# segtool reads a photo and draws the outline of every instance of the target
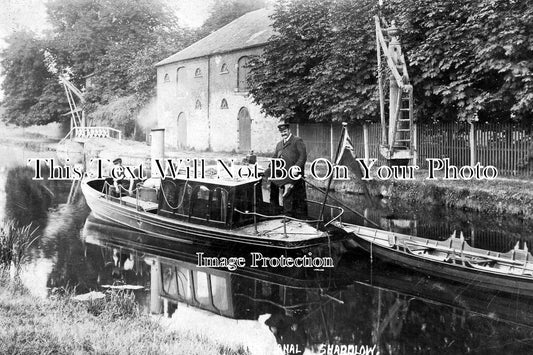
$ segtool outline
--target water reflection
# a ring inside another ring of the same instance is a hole
[[[471,286],[438,280],[376,262],[371,265],[362,253],[342,261],[337,273],[313,280],[299,279],[297,273],[291,276],[277,274],[276,270],[264,269],[252,270],[244,268],[233,272],[223,269],[196,267],[194,249],[187,245],[174,245],[172,249],[159,250],[159,241],[155,237],[149,243],[146,238],[141,246],[135,242],[143,237],[138,233],[111,226],[106,226],[89,217],[81,233],[86,243],[100,246],[109,259],[105,263],[113,263],[117,258],[117,251],[121,252],[119,260],[132,260],[134,265],[151,265],[151,301],[146,300],[146,308],[157,307],[159,300],[165,300],[167,312],[188,305],[228,318],[259,321],[264,314],[271,316],[263,323],[287,353],[301,353],[305,350],[319,352],[324,344],[377,347],[381,354],[440,353],[444,348],[451,353],[481,352],[486,353],[525,353],[533,350],[533,299],[492,292],[481,292]],[[139,283],[146,287],[146,280],[141,278]]]
[[[31,288],[32,292],[38,295],[47,295],[50,289],[57,287],[76,286],[80,291],[92,289],[96,285],[86,282],[92,273],[89,269],[91,265],[84,261],[82,244],[78,237],[89,211],[80,190],[73,189],[71,181],[33,180],[34,171],[28,167],[16,167],[2,171],[2,178],[5,182],[3,189],[5,196],[4,214],[0,217],[14,220],[16,224],[21,225],[31,224],[33,228],[37,228],[40,237],[33,244],[29,257],[31,261],[22,271],[22,277]]]
[[[449,208],[445,206],[435,206],[408,204],[401,201],[393,201],[385,200],[374,202],[371,207],[363,196],[357,195],[333,193],[333,196],[340,200],[348,207],[356,211],[365,217],[376,223],[383,229],[430,239],[444,240],[450,237],[453,231],[462,232],[467,242],[474,247],[502,252],[506,252],[512,249],[518,242],[533,245],[533,221],[524,219],[514,216],[503,216],[483,214],[465,210]],[[361,217],[345,209],[344,221],[351,223],[371,226]],[[313,197],[318,192],[310,190]]]
[[[6,171],[5,194],[5,217],[16,220],[19,224],[24,225],[34,222],[40,223],[42,225],[46,223],[47,212],[51,204],[54,193],[43,183],[38,183],[32,179],[33,173],[32,168],[22,167],[16,167]]]
[[[31,179],[32,171],[26,168],[0,169],[0,177],[6,202],[3,215],[15,219],[22,224],[33,223],[40,226],[42,237],[32,250],[31,260],[24,274],[26,282],[35,293],[46,295],[53,289],[76,286],[79,293],[116,287],[131,288],[147,311],[156,307],[160,300],[166,300],[166,310],[171,312],[176,305],[189,311],[178,315],[190,324],[208,328],[192,310],[198,309],[215,314],[225,327],[222,336],[235,329],[240,333],[260,326],[262,330],[253,341],[265,352],[269,342],[280,344],[290,353],[298,353],[304,350],[319,352],[322,345],[376,346],[381,354],[440,353],[530,353],[533,349],[533,300],[517,295],[508,295],[496,292],[480,292],[473,283],[468,285],[430,278],[422,274],[377,262],[370,264],[368,256],[363,253],[353,255],[343,260],[330,272],[307,274],[297,268],[285,270],[263,268],[232,271],[196,267],[196,251],[214,255],[239,255],[239,249],[210,250],[203,246],[185,246],[107,225],[92,219],[81,193],[68,181],[35,181]],[[367,209],[365,214],[384,228],[439,239],[446,239],[453,230],[462,230],[472,246],[507,252],[517,241],[530,241],[531,223],[511,218],[497,218],[441,208],[409,208],[399,205],[387,205],[379,208]],[[344,196],[342,201],[357,210],[364,212],[364,202],[356,196]],[[348,222],[365,224],[363,219],[346,214]],[[154,274],[154,262],[159,263],[159,270]],[[160,287],[153,288],[158,274]],[[227,326],[227,319],[240,320]],[[150,292],[157,292],[157,297],[152,297]],[[215,324],[213,318],[204,318]]]

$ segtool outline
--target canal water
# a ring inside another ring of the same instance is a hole
[[[250,349],[267,354],[271,344],[277,344],[288,353],[315,353],[402,354],[533,354],[533,300],[518,293],[491,292],[477,289],[474,284],[462,284],[427,276],[422,273],[381,263],[362,252],[354,252],[342,260],[333,271],[311,279],[297,275],[279,275],[275,269],[239,269],[235,271],[195,267],[195,251],[185,247],[173,247],[142,234],[100,222],[91,215],[78,185],[69,181],[32,180],[33,170],[21,164],[32,154],[10,146],[10,153],[1,153],[0,184],[0,217],[13,219],[21,224],[31,224],[38,227],[41,235],[28,256],[22,275],[23,280],[33,293],[45,297],[56,290],[75,286],[78,293],[108,289],[112,286],[143,286],[134,291],[137,299],[148,313],[151,309],[151,290],[154,272],[162,274],[162,289],[165,295],[180,295],[184,301],[175,307],[172,302],[163,308],[176,324],[202,329],[207,337],[227,339],[232,332],[249,341]],[[383,228],[435,239],[446,239],[455,231],[463,234],[471,246],[506,252],[517,243],[532,243],[533,223],[510,217],[490,216],[438,207],[410,206],[384,200],[366,201],[361,196],[333,194],[356,213],[346,212],[344,220],[365,225],[364,216]],[[159,269],[154,268],[154,260],[162,260]],[[322,197],[309,190],[309,194],[318,200]],[[35,152],[34,157],[47,154]]]

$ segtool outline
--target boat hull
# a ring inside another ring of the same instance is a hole
[[[325,236],[308,240],[292,241],[274,240],[257,235],[240,233],[230,229],[225,229],[196,224],[170,218],[150,212],[140,211],[136,208],[111,200],[103,194],[86,183],[82,183],[82,190],[88,205],[96,218],[112,224],[133,229],[161,239],[195,246],[200,250],[204,248],[215,249],[219,248],[226,249],[230,246],[238,245],[240,251],[253,252],[259,252],[265,255],[299,255],[311,253],[315,257],[328,256],[331,250],[341,253],[345,253],[344,242],[349,234],[336,227],[336,231]]]
[[[356,235],[355,240],[360,247],[370,254],[371,259],[375,257],[387,262],[417,271],[423,273],[458,282],[470,284],[474,287],[478,287],[483,288],[521,295],[533,296],[533,280],[524,277],[503,275],[470,268],[457,263],[453,264],[448,262],[428,260],[405,252],[390,248],[387,248]]]
[[[332,255],[338,258],[334,268],[285,267],[272,267],[259,264],[254,267],[251,261],[249,249],[239,244],[228,244],[223,247],[211,248],[194,243],[182,243],[177,240],[159,238],[151,235],[114,224],[108,224],[90,214],[81,233],[86,242],[107,247],[118,248],[135,251],[144,255],[156,257],[161,260],[179,260],[194,264],[201,269],[206,266],[200,263],[198,253],[202,252],[204,256],[221,258],[242,257],[246,260],[243,266],[230,270],[226,267],[207,267],[227,271],[231,271],[249,277],[259,277],[263,280],[302,288],[311,287],[332,287],[333,285],[346,284],[353,281],[353,265],[350,258],[343,259],[344,255],[332,250]],[[281,252],[271,251],[270,256],[279,256]]]

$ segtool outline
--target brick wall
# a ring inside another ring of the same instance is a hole
[[[247,92],[238,92],[238,62],[241,57],[260,53],[260,48],[227,53],[169,64],[158,67],[157,80],[157,102],[158,126],[166,129],[166,144],[170,146],[178,146],[179,137],[178,132],[178,117],[181,112],[186,122],[187,138],[186,147],[204,151],[209,147],[214,151],[239,151],[239,125],[238,116],[241,109],[246,107],[251,119],[251,149],[259,153],[265,153],[273,151],[279,136],[277,129],[277,120],[261,113],[259,107],[253,103]],[[223,98],[227,103],[227,108],[221,108]],[[195,76],[195,72],[199,68],[202,76]],[[201,109],[196,108],[196,100],[200,101]],[[222,71],[223,65],[227,70]]]

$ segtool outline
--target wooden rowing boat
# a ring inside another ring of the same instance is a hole
[[[450,238],[441,241],[423,238],[360,226],[343,224],[343,228],[348,232],[353,233],[354,241],[370,254],[371,259],[375,256],[388,262],[429,274],[465,283],[474,283],[479,287],[533,296],[533,258],[526,245],[520,249],[518,243],[511,251],[503,253],[471,247],[465,240],[462,233],[458,236],[454,233]]]

